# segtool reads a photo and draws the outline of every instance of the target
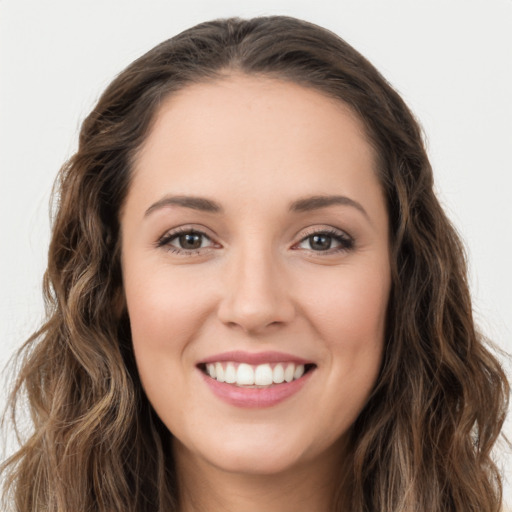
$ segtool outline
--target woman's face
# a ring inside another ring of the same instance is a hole
[[[388,249],[388,218],[383,194],[376,175],[375,158],[360,121],[343,104],[302,86],[268,78],[235,75],[213,83],[191,85],[164,101],[134,167],[134,178],[122,212],[122,263],[126,302],[130,319],[137,366],[147,398],[175,438],[176,453],[232,472],[268,474],[327,460],[342,442],[373,388],[381,363],[386,310],[390,289],[390,267]]]

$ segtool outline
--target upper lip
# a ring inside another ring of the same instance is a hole
[[[312,364],[312,362],[288,353],[273,351],[257,352],[253,353],[244,351],[230,351],[213,355],[202,360],[197,364],[203,364],[221,362],[235,362],[256,365],[267,363],[291,362],[297,364]]]

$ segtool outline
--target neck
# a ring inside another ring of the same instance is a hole
[[[345,452],[332,446],[328,453],[288,470],[269,474],[241,474],[224,470],[190,453],[183,445],[176,443],[174,449],[179,488],[179,512],[262,512],[312,512],[330,512],[334,510],[346,510],[342,504],[347,486],[345,485],[348,465],[340,453]]]

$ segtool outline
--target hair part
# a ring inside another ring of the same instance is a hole
[[[497,512],[501,504],[501,482],[490,453],[505,418],[509,388],[505,374],[474,328],[463,247],[434,194],[432,173],[418,124],[398,94],[366,59],[332,32],[295,18],[276,16],[244,20],[236,18],[203,23],[165,41],[134,62],[111,83],[81,127],[78,151],[61,169],[57,185],[57,206],[44,285],[48,321],[21,348],[22,366],[10,400],[15,422],[17,400],[26,395],[34,431],[2,468],[7,474],[5,497],[11,496],[14,510],[60,512],[72,510],[146,512],[177,510],[177,487],[168,432],[147,401],[136,371],[127,312],[118,310],[122,299],[119,215],[128,190],[136,156],[164,99],[190,84],[218,80],[234,72],[276,78],[312,88],[346,104],[361,119],[378,159],[378,175],[387,200],[391,235],[392,289],[388,311],[385,354],[376,388],[352,429],[353,485],[347,506],[352,512],[460,511]]]

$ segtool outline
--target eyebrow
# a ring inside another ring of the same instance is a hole
[[[371,222],[369,215],[360,203],[348,197],[339,195],[318,195],[296,200],[290,206],[290,211],[299,212],[306,212],[320,209],[335,205],[351,206],[355,208],[359,211]]]
[[[206,198],[191,196],[183,196],[166,196],[153,204],[147,209],[144,216],[146,217],[154,211],[165,207],[175,205],[191,209],[208,212],[219,213],[223,211],[222,207],[217,203]]]
[[[355,208],[359,211],[371,222],[368,214],[362,205],[358,202],[346,196],[336,195],[317,195],[296,200],[290,204],[289,210],[292,212],[307,212],[326,208],[335,205],[350,206]],[[174,205],[195,210],[214,213],[222,213],[224,210],[220,204],[212,200],[203,197],[179,195],[177,196],[166,196],[151,205],[146,211],[144,216],[146,217],[154,211],[165,207]]]

